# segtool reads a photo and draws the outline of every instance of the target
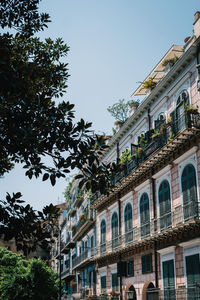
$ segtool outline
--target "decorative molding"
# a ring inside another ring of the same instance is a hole
[[[168,165],[164,168],[152,176],[155,180],[156,179],[160,177],[169,171],[172,167],[172,165],[170,164]]]
[[[176,159],[174,161],[175,164],[179,164],[180,163],[184,160],[186,159],[193,154],[197,152],[198,148],[199,147],[195,146],[193,147],[188,151]]]
[[[150,179],[147,179],[147,180],[135,188],[135,192],[136,190],[137,192],[144,188],[145,186],[150,184]]]
[[[129,192],[120,199],[121,203],[122,202],[128,199],[129,200],[133,200],[133,191],[131,191]]]
[[[158,250],[157,251],[158,253],[162,255],[168,254],[174,252],[176,247],[177,246],[171,246],[166,248]]]
[[[186,242],[180,243],[179,246],[185,248],[183,249],[187,248],[191,248],[195,246],[200,246],[200,238],[197,238]]]

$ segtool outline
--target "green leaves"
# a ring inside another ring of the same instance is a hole
[[[47,299],[52,300],[57,299],[59,288],[58,286],[57,275],[52,269],[48,267],[44,261],[35,259],[25,260],[23,256],[19,255],[7,250],[4,248],[0,248],[0,273],[1,277],[0,292],[2,299],[13,300],[33,300],[35,299],[40,300]]]

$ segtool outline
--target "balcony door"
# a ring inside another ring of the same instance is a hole
[[[163,278],[164,296],[164,300],[174,300],[176,299],[175,284],[174,267],[174,261],[172,258],[171,260],[165,261],[162,263],[163,273]]]
[[[125,208],[124,214],[125,228],[125,243],[128,243],[132,241],[133,239],[133,222],[132,211],[132,207],[130,203],[128,203]]]
[[[166,180],[165,180],[160,184],[159,191],[159,201],[160,219],[160,229],[161,231],[166,230],[166,229],[171,227],[172,223],[171,216],[171,204],[170,189],[169,182]]]
[[[200,300],[200,265],[199,254],[195,254],[193,255],[187,256],[185,257],[186,261],[186,267],[187,285],[187,292],[188,300]]]
[[[106,223],[104,219],[101,221],[100,230],[101,233],[100,238],[100,250],[101,254],[106,252]]]
[[[192,164],[188,164],[184,169],[182,174],[181,181],[182,188],[183,204],[183,208],[184,220],[186,221],[198,217],[198,207],[197,192],[196,173],[194,166]]]
[[[143,193],[140,199],[140,220],[141,230],[140,228],[141,234],[141,238],[144,238],[150,235],[150,219],[149,202],[149,198],[147,193]]]
[[[118,247],[119,243],[119,227],[118,216],[116,212],[114,212],[112,216],[111,222],[112,236],[112,248],[114,249]]]

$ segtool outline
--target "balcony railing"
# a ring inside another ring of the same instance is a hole
[[[102,243],[100,245],[100,254],[104,254],[106,251],[106,242]]]
[[[72,232],[72,237],[74,237],[78,235],[80,236],[86,232],[81,230],[84,226],[85,230],[87,230],[87,229],[94,220],[94,213],[92,209],[87,209],[84,213],[83,217],[78,221],[78,223],[75,228]]]
[[[171,211],[164,214],[157,219],[153,219],[149,222],[146,223],[141,226],[135,227],[121,235],[119,235],[113,239],[109,239],[107,238],[105,243],[102,243],[97,246],[96,253],[97,256],[101,256],[116,250],[122,249],[128,245],[135,244],[147,238],[152,238],[155,236],[164,232],[167,233],[168,230],[172,231],[173,227],[177,228],[179,226],[187,223],[193,220],[200,220],[200,203],[194,200],[182,205],[178,206]]]
[[[135,149],[139,149],[140,147],[140,152],[133,153],[132,157],[124,166],[122,171],[118,173],[114,176],[111,181],[111,185],[114,186],[117,184],[139,167],[142,163],[148,159],[156,152],[177,136],[181,132],[187,128],[200,128],[200,114],[190,114],[185,112],[177,118],[173,120],[170,127],[166,126],[165,131],[161,133],[157,137],[153,137],[153,129],[145,133],[145,145],[141,146],[138,144]],[[100,195],[96,196],[96,200],[98,200]],[[163,125],[163,121],[161,125]]]
[[[113,250],[117,249],[120,245],[121,241],[121,236],[119,235],[115,237],[112,239],[112,248]]]

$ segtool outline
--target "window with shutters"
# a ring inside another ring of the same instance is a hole
[[[142,263],[142,274],[151,273],[152,271],[152,253],[144,255],[141,257]]]
[[[164,295],[164,299],[167,300],[176,299],[175,284],[174,267],[174,261],[172,258],[171,260],[165,261],[162,263],[163,275],[163,279]]]
[[[160,230],[162,231],[166,229],[171,227],[172,223],[171,216],[171,204],[170,189],[169,182],[166,180],[165,180],[161,182],[159,189],[159,202],[160,220]]]
[[[129,277],[134,276],[134,260],[132,259],[133,260],[129,260],[127,263],[127,276]]]
[[[149,236],[150,232],[150,220],[149,203],[149,198],[147,193],[143,193],[140,199],[140,216],[141,234],[141,238],[145,238],[145,237]]]
[[[112,290],[115,291],[119,291],[119,279],[117,275],[117,273],[112,273]]]
[[[111,222],[112,236],[112,247],[113,249],[119,246],[119,236],[118,221],[118,216],[116,212],[114,212],[112,216]]]
[[[106,276],[101,276],[101,293],[106,293]]]
[[[104,253],[106,250],[106,223],[104,219],[101,221],[100,230],[100,234],[101,232],[100,237],[100,244],[101,242],[100,249],[101,253]]]
[[[132,211],[132,207],[130,203],[128,203],[125,208],[124,215],[125,234],[125,243],[128,243],[132,241],[133,239],[133,222]]]
[[[194,166],[192,164],[188,164],[184,169],[182,173],[181,182],[182,190],[183,204],[184,220],[186,221],[193,218],[198,216],[197,196],[196,174]]]
[[[200,265],[199,254],[193,254],[195,255],[185,256],[186,266],[187,285],[188,299],[193,300],[199,300],[199,296],[200,278]]]

